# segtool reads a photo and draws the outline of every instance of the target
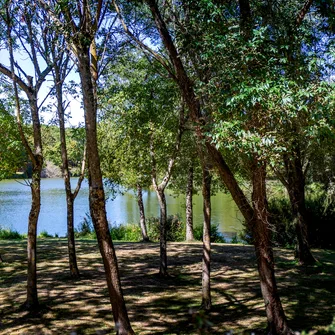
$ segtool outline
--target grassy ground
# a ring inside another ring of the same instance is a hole
[[[212,292],[213,310],[207,315],[201,314],[198,310],[201,300],[201,244],[170,243],[168,249],[170,278],[162,279],[157,276],[159,253],[159,244],[123,243],[116,243],[116,248],[127,307],[132,325],[137,334],[200,334],[199,328],[210,325],[209,334],[224,334],[229,330],[234,330],[234,334],[249,333],[262,334],[267,324],[255,264],[255,257],[251,246],[219,244],[213,245],[212,284]],[[38,285],[41,308],[39,312],[29,313],[20,308],[25,299],[26,269],[25,242],[0,241],[0,253],[4,261],[0,264],[0,334],[102,334],[113,333],[113,324],[110,304],[108,297],[101,258],[95,241],[83,240],[77,242],[78,259],[81,275],[80,280],[71,280],[68,274],[67,263],[67,245],[64,239],[45,239],[38,242]],[[293,330],[312,330],[324,334],[334,315],[335,291],[335,251],[314,250],[315,255],[321,263],[318,267],[302,268],[295,265],[291,250],[276,250],[278,284],[283,304]]]

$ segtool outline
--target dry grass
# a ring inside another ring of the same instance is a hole
[[[170,277],[163,279],[158,277],[159,244],[123,243],[116,243],[116,247],[125,298],[132,325],[137,334],[199,334],[200,324],[211,325],[208,334],[223,334],[227,331],[233,329],[235,333],[263,333],[266,326],[266,319],[257,276],[253,247],[222,244],[213,245],[212,264],[212,294],[213,310],[207,315],[197,312],[201,301],[201,244],[170,243],[168,249]],[[107,293],[103,267],[96,242],[82,240],[77,242],[78,261],[82,278],[72,281],[68,274],[67,257],[67,245],[64,239],[58,240],[40,240],[38,244],[38,286],[41,311],[28,313],[21,307],[25,299],[26,272],[25,265],[25,242],[0,241],[0,252],[4,261],[0,266],[0,334],[102,334],[113,333],[113,323],[111,309]],[[323,263],[317,267],[307,268],[299,268],[293,263],[292,250],[276,250],[278,284],[284,307],[292,327],[296,330],[321,330],[331,323],[334,313],[335,292],[334,268],[335,252],[314,250],[314,254]]]

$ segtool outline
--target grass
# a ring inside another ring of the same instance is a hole
[[[125,299],[132,325],[137,334],[206,334],[225,334],[229,330],[233,330],[235,334],[263,334],[266,326],[266,318],[257,275],[253,247],[249,246],[222,244],[214,244],[212,254],[212,292],[213,310],[208,314],[199,311],[201,300],[201,259],[202,247],[201,243],[168,243],[168,251],[169,277],[164,279],[158,277],[159,245],[155,243],[115,243]],[[26,278],[26,241],[0,241],[0,252],[4,262],[0,263],[0,334],[113,334],[113,320],[104,275],[103,267],[96,240],[78,240],[77,245],[78,264],[81,274],[80,280],[71,280],[67,264],[67,243],[65,239],[38,239],[38,285],[41,310],[31,314],[20,308],[25,301]],[[276,249],[278,287],[289,322],[293,329],[299,331],[308,331],[313,330],[313,334],[333,334],[331,325],[334,315],[335,293],[335,252],[327,250],[312,250],[319,261],[318,266],[306,268],[295,265],[292,250]]]

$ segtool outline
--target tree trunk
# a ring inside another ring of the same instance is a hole
[[[167,276],[168,275],[167,268],[167,240],[166,242],[167,236],[167,219],[166,200],[164,190],[157,188],[156,191],[159,203],[160,209],[160,266],[159,275],[163,277]]]
[[[88,45],[81,45],[77,55],[78,59],[79,72],[81,81],[85,114],[85,123],[87,146],[88,174],[89,186],[89,196],[90,212],[96,233],[100,251],[102,256],[112,309],[117,334],[124,335],[134,334],[130,324],[123,296],[120,279],[117,260],[113,244],[109,230],[105,205],[105,197],[103,185],[97,141],[97,130],[96,123],[97,105],[95,92],[95,83],[90,70],[90,59]]]
[[[206,164],[203,167],[202,189],[203,199],[203,212],[204,216],[203,231],[203,248],[202,271],[202,308],[206,310],[211,310],[211,298],[210,275],[211,253],[211,242],[210,238],[211,234],[211,198],[210,200],[211,192],[211,177]]]
[[[252,203],[255,215],[251,226],[253,235],[256,254],[262,294],[265,304],[268,323],[268,334],[290,334],[291,332],[287,324],[287,322],[278,292],[275,276],[273,251],[272,249],[268,216],[266,189],[265,179],[266,175],[266,169],[265,164],[255,159],[252,169],[252,184],[253,188],[252,199]]]
[[[74,226],[74,201],[71,193],[69,196],[67,193],[66,197],[67,203],[67,226],[68,244],[69,262],[70,274],[72,278],[79,278],[80,275],[77,264],[76,251],[75,245]]]
[[[37,309],[39,305],[37,290],[37,273],[36,269],[37,257],[36,251],[37,243],[37,227],[38,219],[40,211],[40,189],[42,164],[42,160],[37,160],[35,165],[33,167],[33,172],[31,184],[31,188],[32,200],[31,209],[29,215],[28,229],[27,244],[27,261],[28,265],[27,270],[27,299],[25,303],[25,307],[29,310]]]
[[[186,241],[193,241],[194,239],[193,224],[193,166],[190,166],[188,173],[188,179],[186,191]]]
[[[29,85],[31,92],[28,97],[29,101],[33,126],[34,149],[32,163],[33,165],[33,169],[31,185],[32,201],[28,224],[27,251],[27,261],[28,265],[27,272],[27,299],[25,303],[25,307],[30,310],[38,308],[39,304],[37,290],[37,273],[36,269],[37,259],[36,249],[37,245],[37,227],[41,203],[40,205],[41,196],[40,192],[41,174],[43,163],[41,131],[37,102],[37,91],[33,87],[32,79],[31,78]]]
[[[312,265],[316,263],[316,261],[311,252],[308,240],[308,218],[305,202],[305,178],[301,162],[300,151],[296,145],[293,161],[289,157],[284,157],[287,176],[287,180],[286,187],[288,192],[293,214],[295,219],[295,227],[297,240],[296,251],[296,257],[301,265]]]
[[[142,188],[140,184],[137,184],[137,200],[139,209],[140,217],[140,225],[143,241],[144,242],[149,242],[149,237],[148,237],[146,224],[145,217],[145,212],[143,202]]]
[[[62,169],[66,194],[67,212],[67,226],[68,246],[69,262],[70,274],[72,278],[79,278],[80,275],[77,264],[75,244],[74,227],[74,202],[75,198],[72,193],[71,186],[70,175],[66,142],[65,123],[64,117],[63,96],[63,92],[62,88],[64,77],[63,79],[60,71],[60,67],[56,62],[54,69],[54,78],[56,91],[57,101],[57,109],[59,122],[60,138],[61,149],[62,165]],[[63,66],[67,67],[66,66],[66,62],[64,62]]]

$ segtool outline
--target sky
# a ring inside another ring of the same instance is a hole
[[[84,112],[81,106],[81,98],[76,98],[70,95],[64,95],[64,99],[70,102],[66,113],[70,113],[71,117],[67,122],[66,126],[77,126],[84,122]],[[26,73],[34,78],[34,69],[29,59],[26,54],[15,52],[14,56],[15,60]],[[53,80],[50,74],[46,79],[42,86],[38,95],[39,104],[41,104],[50,90],[53,84]],[[54,119],[56,111],[56,106],[54,106],[52,112],[40,112],[41,121],[45,124],[49,123]],[[9,55],[8,50],[0,49],[0,62],[8,68],[10,67],[9,60]],[[78,74],[73,71],[69,74],[67,80],[72,80],[79,83],[79,78]],[[42,106],[49,104],[47,103],[52,103],[52,99],[48,98]],[[43,63],[42,60],[40,64],[42,72],[44,70]],[[81,96],[80,92],[80,88],[78,86],[78,95]]]

